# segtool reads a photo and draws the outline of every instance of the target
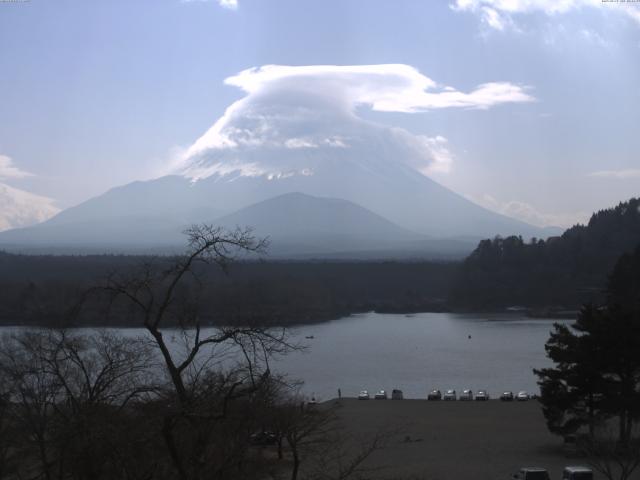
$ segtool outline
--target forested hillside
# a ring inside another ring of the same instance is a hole
[[[640,199],[634,198],[613,208],[602,210],[592,215],[587,225],[577,225],[569,229],[561,237],[552,237],[546,240],[533,239],[526,241],[519,237],[496,238],[482,241],[470,256],[463,262],[454,282],[452,301],[455,306],[472,309],[492,309],[509,306],[576,308],[583,302],[601,299],[608,275],[617,260],[622,254],[632,251],[640,242]]]
[[[446,301],[458,263],[428,262],[242,262],[231,265],[227,275],[216,266],[201,266],[199,283],[192,283],[185,295],[198,291],[201,316],[204,323],[219,324],[233,324],[251,322],[286,324],[310,322],[332,319],[352,313],[374,310],[382,312],[409,312],[441,310],[446,308]],[[89,298],[81,314],[70,318],[70,311],[88,289],[101,284],[110,273],[136,275],[142,265],[150,263],[161,269],[172,261],[171,257],[153,257],[106,255],[100,256],[32,256],[0,253],[0,324],[58,324],[70,321],[85,325],[140,325],[140,319],[133,318],[128,311],[115,308],[104,299]]]

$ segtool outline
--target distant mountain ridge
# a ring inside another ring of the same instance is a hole
[[[243,221],[238,215],[235,221],[250,226],[257,221],[256,235],[271,231],[267,217],[279,225],[278,232],[297,233],[286,241],[280,239],[272,253],[280,256],[308,254],[345,253],[360,251],[393,250],[405,256],[424,256],[425,251],[433,253],[435,246],[445,252],[454,247],[459,254],[468,252],[477,239],[488,236],[517,234],[529,237],[543,237],[550,234],[549,230],[536,227],[485,209],[446,188],[405,164],[388,158],[389,153],[375,144],[373,135],[368,142],[348,148],[321,149],[296,152],[302,165],[309,166],[303,171],[279,176],[246,174],[232,170],[223,175],[215,174],[196,181],[176,175],[121,186],[64,211],[44,223],[32,227],[0,233],[0,247],[80,249],[98,252],[104,248],[124,250],[156,249],[183,245],[182,230],[192,223],[212,223],[253,205],[296,192],[312,197],[338,199],[367,210],[368,214],[360,211],[362,223],[353,218],[344,222],[337,203],[333,204],[331,217],[325,216],[323,231],[324,240],[306,238],[302,226],[307,220],[290,209],[291,217],[277,213],[274,203],[269,216],[255,215]],[[371,215],[378,215],[377,229],[382,219],[396,227],[381,235],[353,231],[357,225],[374,228]],[[462,251],[456,246],[462,238],[469,239]],[[427,247],[417,235],[434,240]],[[414,243],[408,242],[407,232],[414,232]],[[311,235],[316,225],[309,225],[307,236]],[[339,229],[349,229],[347,236]],[[345,249],[338,252],[340,242]],[[354,151],[365,156],[356,157]],[[335,229],[330,235],[328,227]]]
[[[419,235],[402,228],[374,213],[349,201],[339,199],[315,197],[296,192],[281,195],[247,207],[229,215],[216,219],[216,224],[229,228],[237,226],[250,225],[258,235],[270,237],[271,249],[281,252],[287,246],[298,249],[308,249],[309,253],[318,252],[376,249],[388,247],[424,238]]]
[[[331,258],[354,257],[369,258],[377,256],[386,257],[419,257],[427,253],[436,257],[461,257],[471,251],[475,241],[471,239],[451,239],[443,241],[410,231],[352,202],[331,198],[321,198],[295,192],[278,196],[243,208],[233,213],[216,217],[210,209],[208,222],[230,229],[250,226],[258,237],[268,237],[270,245],[266,256],[274,258],[295,258],[306,257]],[[30,247],[40,253],[49,244],[39,240],[42,234],[49,242],[54,241],[66,253],[71,249],[84,246],[83,253],[102,251],[129,253],[140,253],[145,247],[169,251],[180,251],[184,244],[183,230],[190,224],[176,214],[170,222],[161,218],[145,217],[140,210],[132,209],[132,214],[120,219],[101,218],[99,223],[88,220],[69,222],[64,217],[54,219],[35,228],[21,229],[0,233],[0,245],[16,246]],[[70,231],[74,231],[73,241],[69,241]]]

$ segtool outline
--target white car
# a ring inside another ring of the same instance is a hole
[[[357,400],[367,400],[370,398],[367,390],[364,390],[360,392],[357,398],[359,399]]]
[[[520,469],[520,471],[511,477],[515,480],[549,480],[549,476],[547,470],[543,468],[539,467],[524,467]]]
[[[581,466],[568,466],[564,468],[563,473],[562,480],[593,480],[593,473],[592,469],[587,467]]]
[[[459,400],[462,401],[469,401],[473,400],[473,394],[472,390],[468,389],[465,389],[460,395]]]
[[[476,401],[485,401],[489,400],[490,397],[486,390],[479,390],[474,397]]]
[[[387,394],[385,390],[380,390],[375,394],[374,399],[379,400],[386,400],[387,398]]]
[[[529,399],[529,394],[525,391],[520,391],[516,396],[516,400],[519,401],[528,401]]]

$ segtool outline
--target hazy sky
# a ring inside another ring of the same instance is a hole
[[[593,211],[640,193],[640,4],[579,0],[223,0],[127,0],[81,1],[33,0],[22,2],[0,2],[0,188],[0,210],[18,197],[11,205],[40,204],[40,213],[51,211],[50,197],[59,209],[71,206],[120,184],[161,175],[176,166],[176,162],[214,123],[225,121],[225,109],[240,100],[244,108],[258,96],[263,111],[274,98],[273,89],[294,85],[300,73],[337,108],[347,105],[364,121],[402,128],[421,140],[433,163],[416,166],[441,183],[487,207],[538,224],[568,225]],[[303,66],[307,69],[266,69],[244,72],[265,65]],[[309,130],[284,140],[302,142],[315,133]]]

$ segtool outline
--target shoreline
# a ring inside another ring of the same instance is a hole
[[[451,309],[447,308],[422,310],[416,309],[381,309],[361,310],[346,312],[311,320],[309,319],[298,322],[280,323],[265,323],[260,326],[279,328],[293,328],[317,325],[340,320],[355,315],[369,314],[412,315],[439,313],[449,313],[463,315],[521,315],[529,319],[550,320],[574,320],[579,312],[578,310],[548,308],[534,309],[511,309],[507,308],[498,309],[480,309],[476,310],[464,309]],[[66,324],[56,323],[23,323],[0,320],[0,327],[66,328],[71,329],[94,328],[98,329],[105,328],[132,329],[144,328],[142,324],[138,325],[117,322],[109,323]],[[211,328],[236,325],[241,327],[242,323],[219,323],[205,322],[200,324],[202,328]],[[168,330],[179,329],[177,325],[170,325],[164,328]]]

